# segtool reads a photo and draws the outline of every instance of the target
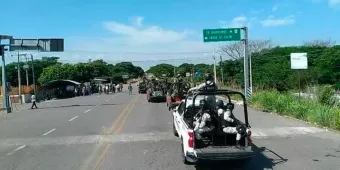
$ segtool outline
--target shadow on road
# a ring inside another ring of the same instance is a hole
[[[61,108],[73,107],[77,107],[92,106],[104,106],[111,105],[109,106],[116,105],[122,105],[120,104],[100,104],[96,105],[90,104],[77,104],[73,105],[68,105],[60,106],[44,107],[40,107],[36,109],[46,109]]]
[[[195,165],[196,170],[256,170],[273,169],[274,166],[281,163],[287,162],[289,160],[282,157],[273,151],[264,147],[260,147],[260,148],[255,145],[254,144],[252,148],[256,154],[255,155],[249,162],[245,162],[242,166],[242,162],[206,162],[202,164]],[[274,158],[270,158],[266,155],[270,155],[276,157]]]

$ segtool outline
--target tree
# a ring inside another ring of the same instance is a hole
[[[146,72],[148,73],[152,73],[154,76],[159,77],[163,75],[161,74],[168,74],[166,75],[171,77],[174,76],[173,71],[174,73],[173,69],[174,71],[174,66],[169,64],[161,63],[163,64],[159,64],[155,66],[150,67],[148,71]]]
[[[319,82],[325,84],[340,84],[340,46],[334,46],[333,48],[329,48],[325,50],[323,54],[316,60],[317,66],[317,67],[319,70]]]
[[[187,71],[188,73],[192,73],[193,72],[195,68],[194,69],[194,64],[183,63],[184,64],[180,64],[182,65],[178,66],[177,72],[176,70],[176,74],[180,74],[182,76],[186,76]]]
[[[237,43],[232,43],[227,45],[221,46],[219,50],[218,51],[219,54],[227,56],[233,59],[240,59],[244,57],[244,46],[243,42],[235,42]],[[271,40],[249,40],[249,52],[252,53],[256,53],[263,52],[263,53],[272,48],[273,45]]]
[[[90,82],[93,78],[106,76],[113,77],[113,80],[123,82],[122,75],[128,74],[131,78],[135,78],[144,75],[144,70],[140,67],[136,67],[130,62],[126,62],[118,63],[115,65],[111,64],[107,64],[104,60],[96,60],[91,62],[85,63],[78,63],[73,65],[71,64],[56,64],[45,68],[40,76],[39,81],[42,84],[46,83],[53,80],[63,79],[67,79],[74,80],[80,82]]]
[[[326,40],[316,39],[318,40],[306,41],[303,43],[303,46],[314,47],[331,47],[335,45],[336,43],[336,41],[332,41],[331,39]]]

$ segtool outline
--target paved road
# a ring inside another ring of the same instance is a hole
[[[107,170],[132,169],[144,170],[158,169],[163,170],[226,169],[224,165],[208,165],[199,167],[184,165],[181,161],[179,140],[173,136],[171,113],[167,111],[165,103],[147,103],[145,94],[134,94],[130,96],[125,92],[119,94],[97,95],[40,103],[38,110],[26,110],[11,114],[0,116],[0,170],[31,170],[84,170],[103,169]],[[340,134],[311,126],[300,122],[257,111],[251,109],[249,115],[253,131],[254,147],[258,153],[251,163],[250,169],[299,169],[317,170],[324,169],[340,169]],[[234,114],[242,118],[240,110],[242,106],[237,106]]]

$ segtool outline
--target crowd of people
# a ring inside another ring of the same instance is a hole
[[[107,83],[103,83],[101,84],[97,84],[93,86],[85,86],[85,85],[78,87],[74,89],[75,96],[81,96],[92,95],[94,91],[94,90],[100,94],[104,93],[105,94],[109,94],[110,92],[114,93],[119,92],[121,92],[123,88],[123,84],[122,83],[116,84]]]

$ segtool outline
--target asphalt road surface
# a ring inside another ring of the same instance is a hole
[[[216,169],[221,170],[228,169],[229,164],[211,164],[198,166],[190,165],[184,165],[181,161],[181,152],[179,140],[173,136],[171,112],[167,112],[166,103],[148,103],[145,94],[137,94],[135,85],[133,95],[128,95],[127,90],[117,94],[87,96],[41,103],[38,104],[39,109],[33,110],[25,110],[7,115],[0,115],[0,170],[97,170],[101,169],[110,170],[128,170],[132,169],[141,170],[175,170]],[[258,153],[252,160],[248,169],[260,170],[264,169],[297,170],[340,170],[340,134],[316,127],[297,121],[249,109],[249,117],[253,132],[254,148]],[[234,114],[241,117],[241,106],[237,104]]]

